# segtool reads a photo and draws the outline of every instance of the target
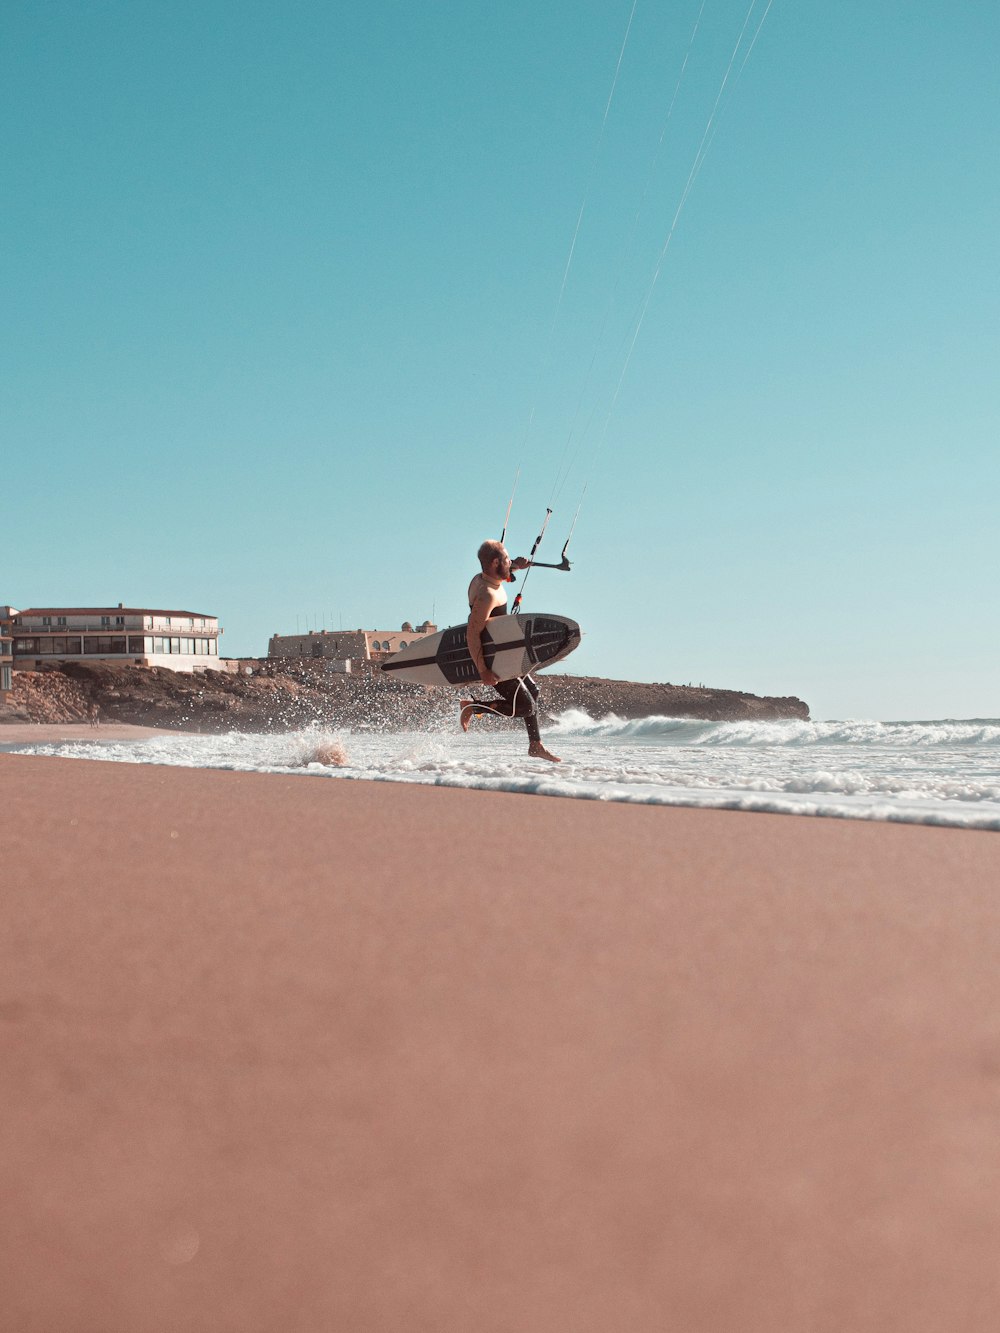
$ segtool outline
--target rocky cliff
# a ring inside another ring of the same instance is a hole
[[[217,672],[189,675],[158,669],[100,663],[70,663],[36,672],[14,672],[14,689],[6,707],[0,707],[0,721],[77,722],[85,720],[90,704],[97,703],[102,720],[192,731],[217,732],[234,730],[258,732],[291,730],[318,721],[338,728],[420,727],[456,716],[457,693],[449,690],[430,690],[379,676],[347,675],[330,671],[323,663],[265,660],[244,661],[238,673]],[[760,697],[737,691],[556,675],[542,675],[543,704],[548,715],[576,708],[598,718],[612,713],[627,719],[656,715],[718,720],[809,718],[808,706],[797,698]]]

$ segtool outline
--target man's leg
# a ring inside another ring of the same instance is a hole
[[[540,743],[540,734],[538,724],[536,707],[539,694],[538,687],[529,674],[512,682],[504,682],[514,687],[511,693],[512,716],[521,716],[524,720],[529,740],[533,743]]]
[[[530,674],[516,680],[502,683],[496,688],[510,699],[511,716],[520,716],[524,719],[529,741],[529,753],[532,757],[541,758],[554,762],[560,762],[558,758],[546,749],[542,743],[538,724],[537,707],[540,691]]]
[[[556,762],[560,761],[542,746],[538,724],[536,703],[539,697],[539,688],[530,675],[498,683],[495,688],[499,697],[487,702],[463,700],[460,706],[460,721],[463,731],[467,731],[473,716],[487,712],[498,716],[523,718],[529,738],[529,755]]]
[[[460,722],[463,732],[468,732],[472,718],[488,713],[496,716],[510,717],[514,716],[513,706],[510,700],[504,695],[495,699],[485,701],[469,699],[460,700]],[[503,682],[495,688],[499,691],[507,682]]]

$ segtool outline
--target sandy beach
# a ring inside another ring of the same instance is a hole
[[[120,741],[141,740],[160,735],[177,734],[165,729],[120,723],[105,723],[95,728],[86,723],[18,723],[0,724],[0,746],[13,745],[44,745],[65,742]]]
[[[1000,1234],[1000,841],[995,834],[860,822],[661,808],[375,783],[0,755],[4,886],[0,1011],[3,1064],[0,1326],[18,1333],[202,1333],[350,1330],[606,1333],[610,1330],[978,1333],[996,1320]]]

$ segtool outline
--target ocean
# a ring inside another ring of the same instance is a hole
[[[524,732],[473,727],[468,736],[451,726],[417,733],[330,729],[317,725],[295,733],[265,735],[236,733],[214,736],[184,733],[126,742],[100,739],[54,744],[0,744],[2,750],[85,759],[297,774],[306,779],[392,781],[643,804],[770,812],[1000,830],[1000,720],[707,722],[658,716],[630,721],[569,710],[544,729],[543,741],[565,761],[557,766],[527,758]],[[325,763],[339,748],[342,764]]]

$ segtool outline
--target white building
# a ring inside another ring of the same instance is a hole
[[[115,607],[81,608],[34,608],[10,612],[14,669],[34,669],[47,662],[107,660],[146,666],[159,666],[183,672],[220,668],[217,643],[222,631],[216,617],[188,611],[129,608],[120,603]]]
[[[12,687],[12,667],[13,663],[12,646],[12,629],[10,617],[14,613],[12,608],[5,606],[0,606],[0,703],[6,698]]]

